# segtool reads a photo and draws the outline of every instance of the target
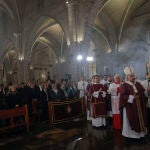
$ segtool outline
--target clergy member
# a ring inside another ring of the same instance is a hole
[[[147,106],[146,104],[147,108],[147,126],[149,133],[150,131],[150,73],[149,71],[146,75],[146,80],[143,81],[142,84],[145,90],[145,95],[147,98]]]
[[[124,72],[126,76],[126,78],[125,82],[121,85],[120,94],[120,110],[122,114],[123,127],[122,128],[122,134],[124,137],[133,138],[139,139],[139,138],[143,137],[147,134],[146,121],[146,104],[144,92],[145,91],[142,85],[138,82],[136,80],[135,74],[133,68],[130,66],[126,67],[125,66]]]
[[[83,98],[85,96],[86,88],[88,84],[88,82],[84,80],[84,77],[81,77],[81,79],[78,83],[77,87],[79,91],[79,98]]]
[[[117,73],[114,77],[114,82],[110,84],[109,89],[109,91],[111,95],[111,104],[112,108],[113,120],[113,128],[119,130],[121,129],[121,125],[120,114],[119,106],[120,100],[120,85],[121,87],[120,81],[120,77]]]
[[[107,92],[106,94],[107,90],[107,87],[101,84],[100,83],[100,77],[97,75],[95,75],[94,79],[94,83],[90,85],[90,93],[92,96],[91,102],[92,108],[92,126],[97,127],[106,126],[106,120],[105,118],[107,114],[105,99]]]

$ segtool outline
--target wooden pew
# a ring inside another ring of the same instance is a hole
[[[26,131],[29,132],[29,121],[28,110],[27,105],[23,105],[25,106],[14,108],[15,109],[0,110],[0,120],[3,120],[10,119],[10,124],[6,125],[7,126],[0,127],[0,131],[2,131],[13,128],[22,126],[26,126]],[[19,117],[20,116],[24,116],[24,120],[23,120],[19,122],[15,122],[14,119],[15,117]]]
[[[50,124],[52,127],[55,124],[61,123],[72,120],[73,119],[78,118],[84,116],[86,112],[85,113],[85,108],[84,99],[76,99],[74,100],[70,100],[59,102],[55,102],[49,101],[48,104],[48,109]]]
[[[40,121],[40,117],[41,115],[39,111],[38,110],[38,101],[36,99],[32,99],[32,115],[34,122],[37,118],[38,121]]]

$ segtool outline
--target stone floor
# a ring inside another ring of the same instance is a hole
[[[13,150],[11,149],[20,150],[42,150],[40,149],[47,150],[149,150],[150,148],[150,136],[147,136],[143,139],[137,140],[127,139],[123,137],[122,136],[120,132],[121,131],[114,131],[111,127],[105,128],[101,128],[97,129],[92,127],[90,122],[86,122],[85,120],[83,121],[68,123],[63,124],[65,125],[58,125],[54,127],[56,128],[50,128],[49,123],[50,122],[43,122],[41,123],[37,122],[32,123],[30,133],[26,133],[21,129],[16,131],[3,133],[0,134],[0,150]]]

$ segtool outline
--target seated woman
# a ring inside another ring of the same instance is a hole
[[[65,100],[65,95],[62,89],[57,87],[57,85],[55,81],[54,81],[51,83],[52,89],[50,89],[48,93],[48,97],[49,101],[60,101]]]
[[[75,88],[74,90],[72,81],[69,81],[67,85],[67,90],[68,98],[70,99],[74,99],[75,97]]]
[[[14,85],[10,85],[12,86],[9,86],[9,90],[7,94],[6,95],[6,99],[7,109],[11,109],[19,107],[23,105],[22,97],[20,95],[18,91],[17,91],[15,86]],[[15,124],[17,122],[20,122],[24,120],[24,117],[22,116],[17,116],[19,117],[15,117],[14,120]],[[9,119],[6,119],[5,122],[6,125],[9,124]]]
[[[5,96],[4,90],[2,85],[0,85],[0,111],[2,109],[6,109],[6,105]]]
[[[65,82],[61,82],[60,87],[62,93],[66,100],[67,98],[68,100],[68,94],[66,88],[66,83]]]
[[[9,88],[9,90],[6,96],[6,101],[8,108],[9,109],[21,106],[22,104],[22,99],[20,95],[17,91],[15,86],[13,85],[12,84]]]
[[[6,109],[6,104],[5,95],[3,87],[3,85],[0,85],[0,110]],[[4,120],[0,120],[0,127],[3,127],[5,123],[5,121]]]

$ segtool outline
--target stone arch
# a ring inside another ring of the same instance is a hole
[[[89,25],[92,26],[94,25],[94,22],[95,18],[97,15],[99,11],[104,5],[107,1],[108,1],[110,0],[106,0],[98,1],[100,0],[95,0],[93,5],[91,9],[89,14],[91,14],[87,17],[86,24],[86,28],[85,39],[84,39],[86,43],[90,40],[90,36],[91,32],[90,28],[88,27]]]
[[[53,25],[58,24],[62,30],[63,34],[64,32],[63,27],[61,25],[56,19],[47,15],[45,16],[41,16],[37,21],[35,26],[35,24],[30,27],[33,29],[29,36],[28,40],[26,42],[27,47],[26,47],[28,51],[27,53],[29,54],[27,54],[29,57],[35,44],[39,37],[45,32],[46,32],[49,27]]]
[[[0,9],[1,9],[7,13],[11,18],[12,19],[16,18],[15,17],[14,13],[11,8],[10,8],[6,2],[7,1],[1,0],[0,3]]]

